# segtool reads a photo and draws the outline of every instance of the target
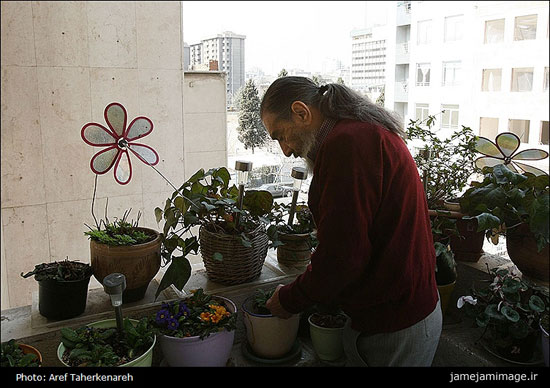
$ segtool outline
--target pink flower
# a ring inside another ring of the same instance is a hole
[[[81,129],[81,137],[89,146],[106,147],[92,157],[90,164],[92,171],[97,174],[106,174],[114,165],[114,178],[121,185],[128,184],[132,176],[132,169],[128,149],[144,163],[153,166],[159,162],[159,156],[154,149],[144,144],[135,143],[135,141],[150,134],[153,129],[153,123],[149,118],[142,116],[136,117],[127,127],[127,112],[121,104],[114,102],[105,107],[104,115],[108,128],[98,123],[88,123]]]

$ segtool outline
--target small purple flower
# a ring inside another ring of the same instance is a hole
[[[167,328],[173,330],[177,330],[179,326],[178,320],[172,317],[166,321],[167,325]]]
[[[156,322],[160,324],[165,323],[170,316],[170,312],[166,309],[162,308],[164,309],[159,310],[156,315]]]
[[[181,302],[179,308],[179,315],[188,316],[192,313],[191,312],[184,302]]]

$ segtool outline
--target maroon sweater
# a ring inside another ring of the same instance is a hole
[[[317,226],[319,245],[311,257],[311,262],[303,273],[293,282],[281,288],[279,295],[282,306],[289,312],[298,313],[316,303],[338,304],[351,319],[353,328],[369,335],[400,330],[419,322],[434,310],[438,297],[435,279],[435,256],[425,195],[416,165],[405,144],[399,136],[379,126],[342,119],[331,130],[321,145],[315,158],[314,173],[310,188],[308,202]]]

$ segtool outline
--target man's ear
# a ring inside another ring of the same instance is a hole
[[[296,115],[299,120],[307,124],[311,121],[312,117],[312,113],[308,106],[304,103],[301,101],[294,101],[291,105],[291,110],[294,115]]]

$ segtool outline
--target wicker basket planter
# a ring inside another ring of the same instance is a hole
[[[267,252],[268,248],[269,240],[262,227],[259,227],[248,235],[253,247],[245,247],[238,236],[210,232],[206,227],[201,226],[199,230],[200,249],[208,278],[212,281],[226,285],[233,285],[245,283],[254,280],[260,276]],[[214,253],[220,253],[222,256],[221,260],[214,258]]]

